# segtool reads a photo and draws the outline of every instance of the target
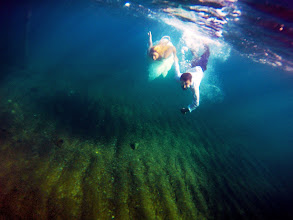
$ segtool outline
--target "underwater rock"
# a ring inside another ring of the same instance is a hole
[[[137,149],[139,145],[139,143],[131,143],[130,146],[133,150]]]
[[[53,143],[58,147],[61,148],[63,146],[64,142],[64,140],[60,138],[58,139]]]
[[[9,135],[9,131],[8,130],[4,128],[0,128],[0,142],[2,140],[3,141],[7,139]]]

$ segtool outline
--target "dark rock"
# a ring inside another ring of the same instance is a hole
[[[63,146],[64,142],[64,140],[60,138],[58,139],[53,143],[58,147],[61,148]]]
[[[131,143],[130,146],[133,150],[136,150],[138,148],[139,144],[137,143]]]
[[[0,140],[4,140],[3,141],[7,139],[9,135],[10,134],[8,130],[4,128],[0,128]]]

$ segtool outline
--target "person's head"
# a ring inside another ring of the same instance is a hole
[[[155,51],[152,51],[150,54],[150,56],[153,60],[157,60],[159,57],[159,53]]]
[[[152,47],[149,54],[150,56],[153,60],[158,60],[160,56],[158,52],[156,51],[155,47]]]
[[[159,57],[159,53],[157,52],[153,52],[152,54],[152,58],[153,60],[157,60]]]
[[[180,78],[180,83],[183,90],[188,90],[186,89],[190,88],[192,79],[192,75],[189,73],[183,73]]]

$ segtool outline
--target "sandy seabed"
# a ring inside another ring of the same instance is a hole
[[[133,102],[137,93],[132,96],[115,95],[110,92],[105,95],[103,85],[78,89],[75,84],[65,80],[46,79],[42,74],[35,75],[25,71],[16,71],[2,82],[0,89],[0,219],[7,219],[264,219],[280,207],[273,201],[278,194],[283,194],[282,187],[264,166],[247,152],[242,144],[231,143],[227,138],[219,136],[199,118],[191,122],[181,115],[170,111],[157,111],[163,99],[157,95],[148,103],[147,94],[140,94],[142,101]]]

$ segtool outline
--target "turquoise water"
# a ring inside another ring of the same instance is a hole
[[[87,219],[250,219],[287,218],[291,217],[293,173],[292,166],[293,94],[292,59],[290,47],[270,44],[262,35],[254,36],[257,47],[269,49],[262,53],[249,47],[251,36],[247,38],[242,25],[249,21],[238,17],[242,23],[229,23],[223,26],[214,28],[223,31],[223,37],[208,35],[200,29],[196,32],[198,41],[188,41],[184,32],[191,22],[185,20],[177,25],[180,20],[165,20],[170,14],[159,14],[170,5],[158,1],[156,5],[149,2],[132,3],[128,8],[120,1],[75,3],[68,1],[34,4],[11,3],[1,6],[1,22],[0,131],[1,160],[0,215],[4,218],[26,217],[36,219],[68,218]],[[168,34],[177,48],[179,60],[182,61],[181,46],[210,42],[211,55],[206,73],[200,88],[201,100],[199,108],[187,115],[182,115],[179,109],[191,103],[192,95],[182,90],[175,78],[174,67],[170,70],[166,78],[160,77],[152,81],[148,80],[148,68],[151,62],[147,55],[148,30],[152,32],[155,41]],[[235,3],[245,18],[245,6],[244,2]],[[292,32],[289,25],[286,36],[280,36],[285,43]],[[255,27],[270,35],[270,31],[259,26]],[[214,4],[206,4],[211,9]],[[241,45],[243,38],[247,44]],[[178,1],[174,1],[176,10]]]

